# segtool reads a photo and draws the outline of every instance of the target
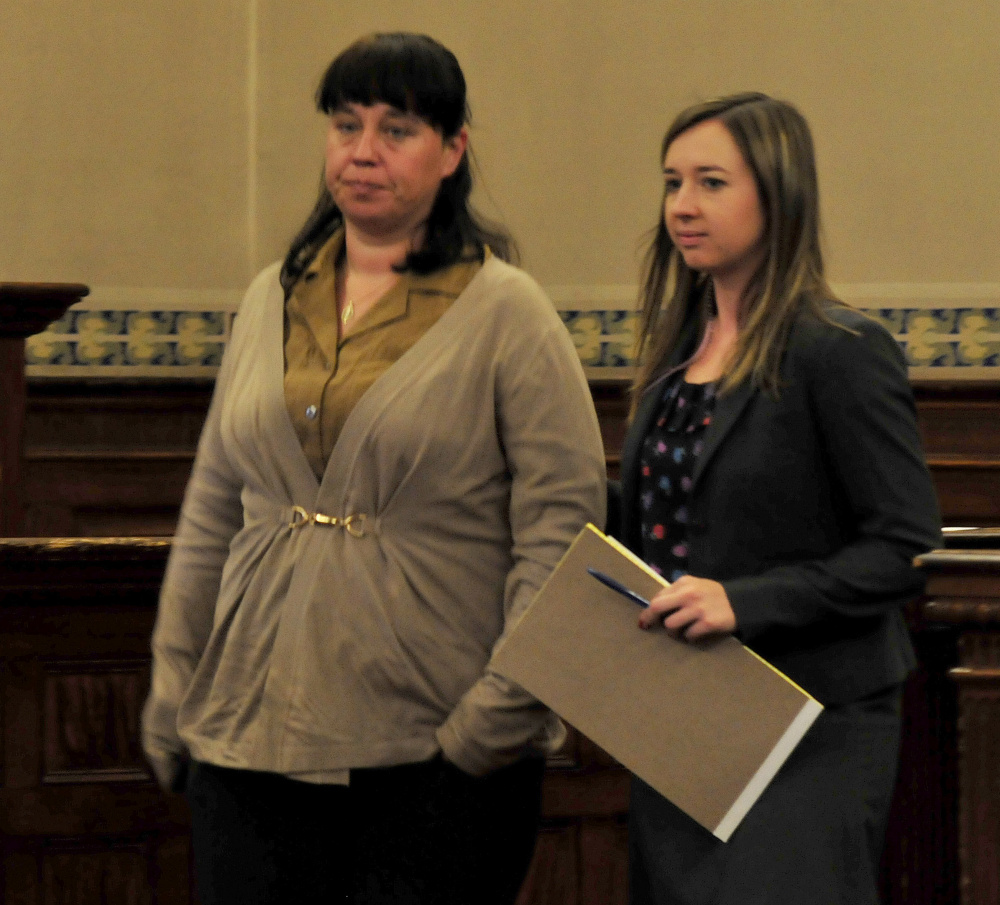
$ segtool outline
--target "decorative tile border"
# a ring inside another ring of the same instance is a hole
[[[241,296],[239,292],[200,290],[97,289],[42,333],[27,339],[26,368],[29,377],[150,378],[212,378],[216,373]],[[913,379],[970,380],[1000,380],[1000,283],[954,284],[846,284],[834,287],[843,299],[881,321],[903,347]],[[630,381],[634,370],[634,338],[638,320],[636,308],[637,287],[629,285],[558,285],[547,290],[571,334],[589,379]]]
[[[902,347],[913,379],[1000,381],[1000,283],[978,284],[845,284],[833,287],[841,298],[883,323]],[[587,287],[561,286],[549,290],[571,334],[589,379],[629,380],[634,372],[634,338],[639,316],[635,309],[636,287],[597,287],[588,299]]]
[[[216,374],[241,295],[224,291],[115,289],[94,288],[87,298],[69,309],[65,316],[26,341],[26,372],[29,377],[153,378],[211,378]]]
[[[588,379],[631,381],[634,371],[634,344],[639,315],[637,308],[638,286],[626,285],[586,286],[563,285],[547,287],[547,291],[571,335]]]
[[[844,299],[882,322],[901,344],[913,379],[963,380],[1000,380],[1000,283],[937,284],[848,284],[835,287]]]

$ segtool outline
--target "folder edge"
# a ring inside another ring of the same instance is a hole
[[[623,556],[651,577],[657,581],[664,587],[669,587],[671,584],[644,561],[615,538],[602,532],[591,523],[588,523],[586,527],[591,529]]]
[[[744,646],[747,651],[761,662],[783,678],[806,697],[815,701],[813,696],[771,663],[749,647]]]
[[[809,696],[798,714],[791,723],[725,815],[712,832],[721,842],[727,842],[732,834],[750,809],[760,796],[824,708],[822,704]]]

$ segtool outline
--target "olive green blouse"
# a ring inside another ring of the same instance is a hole
[[[336,267],[343,254],[344,232],[339,229],[324,246],[294,288],[285,308],[285,397],[291,420],[314,474],[321,479],[346,419],[361,396],[435,324],[483,265],[478,259],[461,261],[425,276],[404,272],[398,282],[365,313],[349,336],[341,339],[335,301]]]

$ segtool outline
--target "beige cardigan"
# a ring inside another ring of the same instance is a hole
[[[491,653],[508,626],[521,614],[579,529],[589,520],[604,523],[604,453],[589,391],[571,340],[543,291],[524,273],[491,257],[441,319],[371,387],[348,417],[321,482],[316,482],[289,419],[283,393],[283,298],[276,264],[259,274],[244,298],[220,372],[169,559],[154,636],[152,689],[143,714],[143,744],[161,782],[168,785],[185,755],[219,765],[292,774],[419,761],[439,751],[470,773],[483,774],[532,750],[548,753],[562,741],[562,726],[543,706],[490,669]]]

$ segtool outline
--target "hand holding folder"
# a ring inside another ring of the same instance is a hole
[[[650,599],[667,583],[628,550],[589,524],[577,537],[531,605],[494,657],[493,668],[514,680],[723,841],[729,837],[823,708],[818,702],[733,637],[725,636],[693,643],[680,640],[661,629],[643,632],[637,628],[636,603],[592,575],[594,569],[642,599]]]

